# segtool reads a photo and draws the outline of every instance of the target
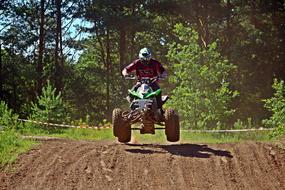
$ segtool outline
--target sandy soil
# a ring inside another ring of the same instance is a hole
[[[13,166],[13,170],[2,170],[0,173],[0,189],[95,189],[106,190],[110,189],[115,190],[164,189],[211,189],[215,190],[230,189],[285,189],[285,143],[277,145],[269,143],[246,142],[242,143],[213,145],[195,144],[174,144],[170,145],[142,144],[121,144],[110,142],[92,142],[84,141],[53,140],[46,141],[26,154],[21,155],[17,161]]]

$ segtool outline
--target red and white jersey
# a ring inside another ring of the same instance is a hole
[[[158,75],[163,73],[165,70],[160,62],[154,59],[150,59],[149,63],[145,64],[144,65],[140,59],[137,59],[126,67],[125,68],[128,74],[129,73],[135,71],[136,74],[138,78],[145,77],[154,77],[158,76]]]

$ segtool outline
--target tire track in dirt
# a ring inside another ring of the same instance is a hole
[[[244,170],[248,169],[246,168],[245,168],[242,159],[241,161],[241,156],[240,147],[234,146],[233,151],[233,160],[229,163],[233,165],[232,166],[231,172],[235,172],[236,179],[235,177],[236,182],[239,186],[238,185],[238,189],[250,189],[251,187],[249,183]]]
[[[231,159],[221,159],[222,163],[223,170],[224,174],[223,178],[225,179],[226,183],[225,182],[226,188],[224,189],[246,189],[247,185],[247,180],[248,179],[244,178],[243,173],[239,168],[240,168],[240,163],[238,159],[237,161],[237,158],[233,156],[234,157]],[[234,148],[233,150],[233,154],[234,156]],[[245,167],[243,170],[246,169]]]
[[[262,147],[258,146],[255,144],[251,143],[250,146],[250,147],[252,150],[253,156],[257,165],[258,172],[257,173],[258,176],[262,173],[263,174],[265,178],[267,178],[269,183],[265,183],[265,182],[261,177],[258,181],[261,187],[269,189],[277,189],[279,186],[280,188],[280,183],[278,179],[276,177],[279,175],[273,170],[272,169],[269,176],[268,173],[270,166],[267,161],[267,160],[264,155],[264,151]],[[256,177],[258,178],[260,177]]]
[[[269,146],[262,146],[264,161],[265,159],[268,166],[266,172],[267,174],[274,183],[275,184],[279,184],[282,189],[285,189],[285,182],[284,178],[285,174],[285,162],[280,162],[280,160],[285,160],[285,153],[284,155],[285,149],[285,143],[283,143],[281,150],[281,152],[284,154],[280,154],[280,148],[278,149],[277,150]],[[274,173],[274,175],[271,174]],[[278,168],[277,170],[275,169]]]
[[[226,183],[224,176],[223,178],[223,169],[220,168],[222,168],[221,161],[222,163],[222,158],[220,159],[211,159],[210,165],[211,163],[214,179],[214,180],[213,184],[212,189],[225,189],[226,185],[227,181]]]
[[[110,142],[101,142],[79,141],[60,140],[58,141],[48,141],[43,143],[29,152],[20,156],[17,162],[13,166],[15,171],[0,171],[0,189],[94,189],[115,189],[119,190],[146,189],[183,189],[251,189],[285,189],[284,178],[285,180],[285,143],[281,144],[281,148],[271,143],[263,143],[249,142],[233,144],[206,145],[192,144],[172,144],[168,145],[150,144],[121,144]]]
[[[128,159],[129,167],[128,172],[129,170],[129,175],[130,182],[128,188],[124,187],[127,189],[164,189],[169,189],[174,186],[174,181],[169,173],[171,170],[172,160],[171,156],[164,156],[168,152],[161,150],[157,145],[144,145],[140,146],[135,146],[127,147],[126,152],[126,156]]]

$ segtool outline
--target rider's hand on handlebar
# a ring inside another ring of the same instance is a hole
[[[124,77],[128,76],[129,75],[126,69],[123,69],[122,74]]]
[[[132,73],[128,73],[126,69],[125,68],[122,72],[122,76],[123,75],[125,79],[135,79],[136,78]]]

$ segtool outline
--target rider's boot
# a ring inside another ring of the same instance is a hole
[[[159,122],[165,121],[164,120],[164,112],[162,108],[162,97],[160,93],[157,97],[156,95],[157,105],[157,112],[158,118],[157,118]]]

